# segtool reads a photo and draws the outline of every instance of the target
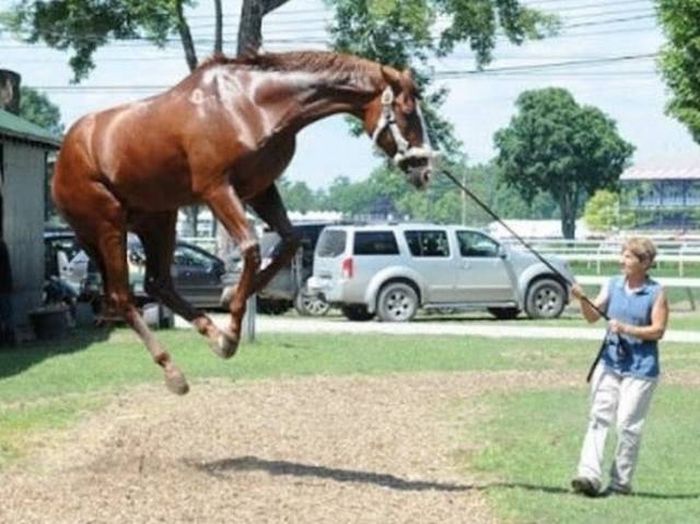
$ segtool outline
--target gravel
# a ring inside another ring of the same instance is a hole
[[[467,424],[480,404],[465,401],[485,391],[580,384],[580,375],[565,376],[548,372],[491,372],[402,375],[378,377],[318,377],[242,382],[214,381],[194,382],[191,393],[182,398],[167,394],[160,384],[125,390],[114,396],[105,408],[91,414],[71,429],[42,436],[27,458],[0,473],[0,523],[194,523],[269,522],[486,523],[498,521],[483,497],[488,484],[459,469],[455,456],[478,445],[468,440]]]

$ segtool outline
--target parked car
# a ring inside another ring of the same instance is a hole
[[[339,306],[346,317],[352,320],[369,320],[376,315],[383,321],[410,321],[419,309],[485,309],[499,319],[514,319],[522,310],[531,318],[554,318],[560,315],[568,301],[569,291],[566,283],[529,252],[517,250],[504,245],[479,230],[453,225],[417,224],[392,224],[388,225],[338,225],[325,227],[316,246],[312,276],[307,283],[309,291],[320,295],[333,305]],[[566,262],[552,257],[548,261],[571,282],[574,278]]]
[[[282,314],[294,307],[300,315],[309,316],[321,316],[326,314],[331,306],[318,294],[309,294],[306,288],[306,282],[312,273],[315,246],[322,231],[330,222],[306,222],[292,225],[295,231],[300,237],[301,243],[300,248],[290,263],[283,267],[257,296],[257,311],[264,314]],[[269,230],[264,230],[260,238],[261,264],[263,268],[269,264],[279,248],[280,237],[276,232]],[[236,278],[234,284],[239,280]]]
[[[221,308],[221,297],[227,278],[224,262],[216,256],[193,244],[179,240],[176,243],[171,271],[175,287],[184,298],[195,306],[205,308]],[[86,254],[80,247],[73,233],[69,231],[46,232],[44,236],[46,272],[47,280],[54,276],[66,283],[79,294],[101,293],[101,278],[94,265]],[[150,300],[143,288],[145,273],[145,254],[137,236],[129,234],[127,238],[127,254],[130,284],[137,301],[142,304]]]

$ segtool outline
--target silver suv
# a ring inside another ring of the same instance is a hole
[[[333,305],[340,306],[344,315],[350,320],[369,320],[376,315],[383,321],[407,321],[413,318],[418,309],[486,309],[498,319],[514,319],[523,309],[531,318],[555,318],[560,315],[568,301],[569,290],[564,282],[532,254],[503,245],[481,231],[455,225],[407,224],[327,226],[321,234],[315,252],[312,277],[307,282],[308,291],[317,293]],[[547,259],[571,282],[574,278],[567,263],[555,258]]]

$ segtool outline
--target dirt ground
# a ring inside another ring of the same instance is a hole
[[[114,396],[107,406],[69,430],[45,436],[29,457],[0,474],[0,523],[103,523],[334,522],[488,523],[497,521],[482,495],[485,483],[458,469],[456,454],[477,444],[467,441],[466,422],[475,415],[464,401],[487,390],[580,384],[580,376],[567,377],[550,373],[497,372],[405,375],[378,377],[318,377],[247,382],[194,382],[191,393],[181,398],[168,394],[163,387],[153,386],[132,389]]]

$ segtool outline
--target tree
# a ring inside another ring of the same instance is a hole
[[[477,65],[481,67],[491,61],[498,29],[513,43],[520,44],[526,39],[541,38],[557,28],[557,19],[527,7],[514,0],[384,0],[368,1],[346,0],[325,0],[334,10],[334,22],[331,27],[334,49],[347,52],[401,68],[411,67],[418,83],[424,91],[422,106],[431,142],[454,160],[461,155],[461,143],[454,136],[452,125],[438,113],[448,91],[443,88],[430,91],[431,74],[430,57],[448,55],[459,43],[467,43],[475,53]],[[438,20],[442,23],[447,20],[447,25],[435,24]]]
[[[59,137],[63,134],[64,126],[61,122],[61,117],[59,108],[49,100],[47,96],[31,88],[22,86],[20,89],[20,101],[19,116],[45,129],[57,137]],[[45,219],[50,222],[61,222],[50,195],[50,185],[53,174],[53,170],[48,167],[45,179]]]
[[[620,197],[619,193],[606,190],[599,190],[585,203],[583,218],[588,227],[593,230],[606,232],[631,227],[634,223],[634,214],[629,212],[622,212],[620,208]]]
[[[687,126],[696,142],[700,142],[700,79],[697,73],[700,68],[700,12],[700,3],[696,0],[658,0],[657,7],[660,21],[667,39],[667,41],[662,50],[659,62],[661,71],[672,93],[666,107],[666,112]]]
[[[477,65],[481,67],[491,60],[498,30],[510,41],[520,45],[525,39],[540,38],[557,28],[557,19],[527,7],[516,0],[325,0],[335,14],[331,32],[335,50],[349,52],[398,67],[414,67],[418,83],[425,88],[423,108],[431,141],[448,154],[458,154],[462,144],[454,137],[452,125],[438,114],[447,93],[444,87],[427,92],[430,82],[429,57],[448,55],[459,43],[466,42],[475,53]],[[93,56],[96,50],[113,40],[147,40],[162,48],[173,34],[179,36],[188,67],[191,71],[199,64],[189,24],[184,14],[184,7],[192,4],[194,0],[106,0],[99,2],[88,0],[21,0],[4,17],[8,25],[27,42],[44,42],[51,47],[74,51],[69,61],[74,73],[74,82],[85,79],[95,66]],[[290,0],[243,0],[238,31],[237,54],[257,49],[262,41],[262,18]],[[215,0],[214,31],[212,52],[221,52],[223,48],[223,25],[221,0]]]
[[[282,178],[278,183],[278,188],[288,210],[293,211],[297,211],[304,213],[316,209],[320,209],[313,191],[308,186],[305,182],[301,181],[292,182],[286,178]]]
[[[61,121],[60,109],[49,100],[47,96],[31,88],[22,86],[20,89],[20,108],[19,115],[23,118],[43,128],[57,136],[61,136],[64,130],[64,126]]]
[[[584,199],[600,188],[614,188],[634,149],[618,135],[615,122],[598,109],[590,106],[579,106],[569,92],[559,87],[522,92],[515,103],[519,112],[512,118],[508,127],[500,130],[495,134],[495,143],[498,150],[497,163],[503,170],[505,182],[517,189],[528,202],[540,191],[549,192],[558,204],[561,215],[562,231],[565,238],[575,238],[575,220]]]

